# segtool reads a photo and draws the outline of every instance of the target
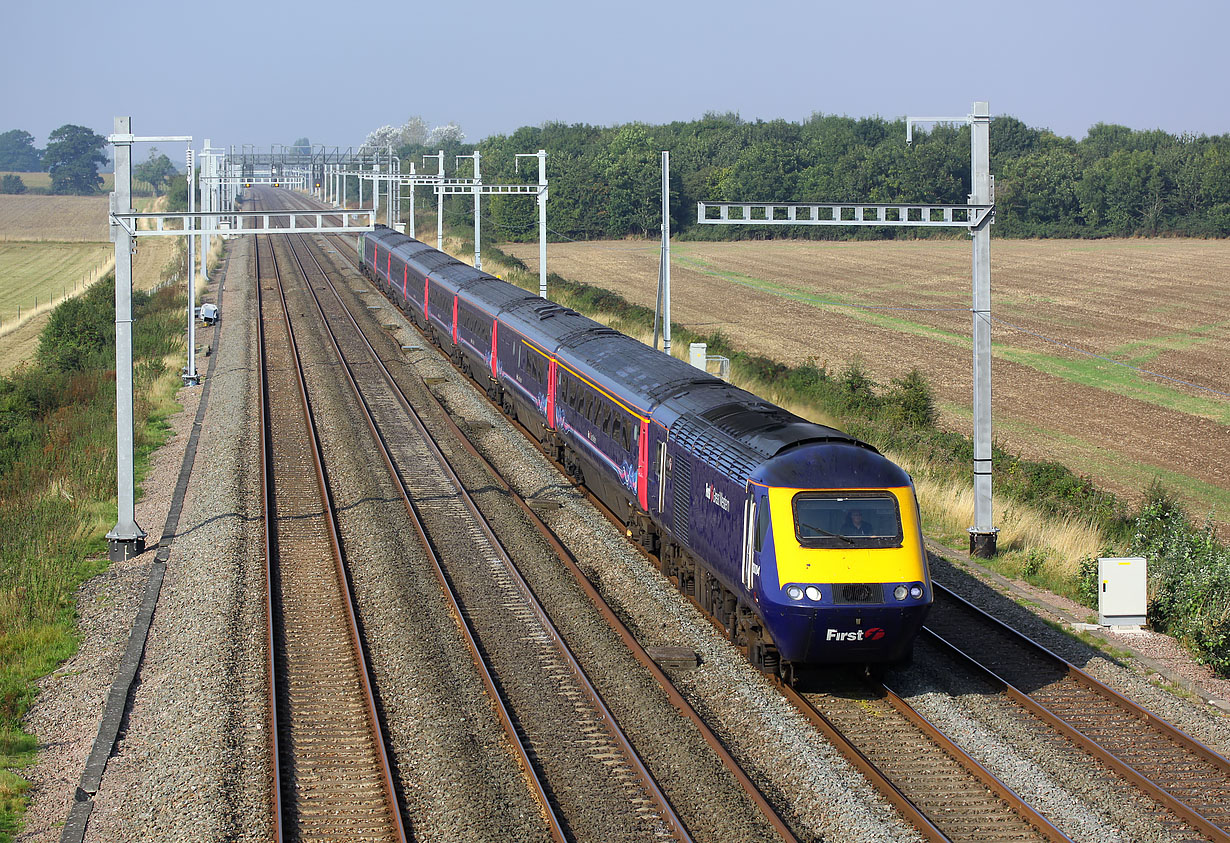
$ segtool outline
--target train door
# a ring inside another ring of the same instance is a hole
[[[744,586],[750,592],[754,592],[756,580],[760,575],[762,569],[764,556],[771,553],[771,524],[768,491],[761,486],[753,486],[745,504],[743,555],[741,578]]]
[[[665,523],[665,505],[667,498],[667,487],[669,479],[669,458],[667,452],[667,441],[664,439],[658,443],[656,461],[656,474],[658,486],[657,503],[657,511]]]

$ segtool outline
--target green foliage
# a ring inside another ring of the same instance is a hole
[[[133,167],[133,174],[135,178],[150,184],[156,195],[160,196],[164,194],[171,183],[179,174],[176,168],[166,155],[158,152],[157,148],[151,148],[148,159]]]
[[[906,147],[904,121],[816,114],[803,122],[741,120],[737,114],[707,114],[698,120],[661,125],[627,124],[608,127],[556,124],[522,128],[507,136],[493,136],[476,145],[450,141],[446,156],[482,150],[484,176],[493,182],[526,181],[514,171],[514,153],[547,149],[551,187],[551,229],[563,239],[654,235],[660,223],[660,150],[671,151],[671,226],[678,237],[698,239],[793,237],[817,239],[943,236],[925,230],[868,228],[701,226],[695,222],[696,201],[774,201],[965,202],[969,192],[970,132],[968,126],[939,125],[916,133],[913,145]],[[1098,123],[1079,143],[1004,115],[991,122],[992,171],[997,177],[997,237],[1070,237],[1151,234],[1230,236],[1230,135],[1190,137]],[[526,227],[526,199],[519,197],[484,203],[493,223],[515,240]],[[407,143],[399,151],[413,161],[435,148]]]
[[[23,194],[27,192],[27,188],[23,180],[18,176],[14,174],[5,174],[0,180],[0,194]]]
[[[116,462],[114,360],[83,343],[76,327],[94,333],[99,320],[75,307],[71,299],[56,307],[35,362],[0,378],[0,532],[6,539],[0,546],[0,768],[18,768],[32,760],[38,742],[21,730],[22,719],[34,699],[37,679],[51,671],[76,649],[73,596],[82,582],[102,570],[105,559],[103,533],[114,522]],[[146,398],[157,379],[168,375],[161,361],[168,348],[182,343],[182,315],[186,300],[169,287],[155,296],[134,296],[134,408],[138,469],[164,436]],[[0,839],[15,828],[27,785],[7,769],[0,769]],[[112,318],[111,298],[114,280],[95,285],[84,298],[108,320]],[[63,368],[58,361],[74,361]]]
[[[40,338],[37,358],[45,369],[58,372],[82,371],[88,368],[103,368],[114,361],[114,300],[115,290],[113,276],[107,276],[112,280],[99,282],[90,287],[84,295],[66,300],[55,308]]]
[[[14,129],[0,134],[0,170],[6,170],[20,172],[37,172],[43,170],[40,151],[34,146],[32,135],[24,130]]]
[[[51,132],[48,145],[43,156],[43,161],[51,175],[53,193],[90,195],[97,192],[104,182],[98,172],[99,166],[108,162],[103,150],[106,146],[106,139],[84,126],[67,124]]]
[[[1199,528],[1193,526],[1182,507],[1172,495],[1157,483],[1148,490],[1135,521],[1135,530],[1128,552],[1148,559],[1150,607],[1149,616],[1154,628],[1175,636],[1196,653],[1197,657],[1224,675],[1230,674],[1230,549],[1218,539],[1210,522]]]

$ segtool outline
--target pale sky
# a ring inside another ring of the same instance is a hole
[[[1226,49],[1230,6],[1225,0],[1083,2],[1079,0],[814,2],[684,2],[632,0],[606,4],[578,2],[299,2],[189,3],[18,0],[3,11],[7,40],[0,54],[0,132],[24,128],[43,146],[51,130],[65,123],[83,124],[106,136],[116,115],[130,115],[136,135],[190,135],[222,145],[289,143],[302,136],[327,145],[357,146],[371,129],[419,114],[432,126],[457,121],[471,141],[550,121],[604,125],[635,121],[657,123],[698,118],[707,111],[737,112],[745,119],[805,120],[813,112],[854,116],[963,116],[975,100],[989,100],[993,115],[1010,114],[1035,127],[1080,139],[1097,121],[1207,135],[1230,132]]]

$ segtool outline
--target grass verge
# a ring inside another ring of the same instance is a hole
[[[105,534],[114,523],[116,460],[113,302],[115,277],[109,276],[80,297],[69,299],[54,310],[42,335],[35,361],[0,379],[0,534],[6,537],[0,545],[0,768],[0,841],[10,840],[19,825],[27,784],[17,772],[36,758],[37,740],[22,729],[22,720],[36,697],[38,680],[75,652],[78,641],[74,596],[82,582],[106,568]],[[134,412],[138,483],[146,470],[151,452],[165,441],[179,383],[178,362],[182,356],[184,299],[173,286],[152,295],[134,292]]]

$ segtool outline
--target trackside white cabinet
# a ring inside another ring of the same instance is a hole
[[[703,371],[707,371],[707,343],[690,343],[689,348],[689,364]]]
[[[1145,624],[1147,611],[1147,582],[1146,559],[1139,557],[1124,558],[1098,558],[1099,588],[1099,624],[1106,626],[1140,626]]]

